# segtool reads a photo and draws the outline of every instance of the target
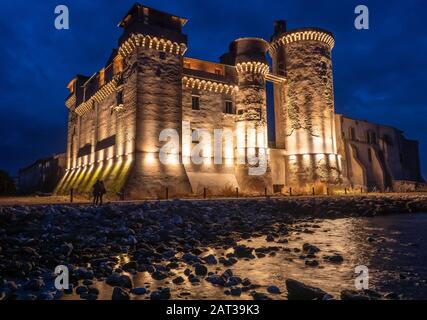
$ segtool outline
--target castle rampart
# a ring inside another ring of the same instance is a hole
[[[197,194],[208,190],[209,194],[228,194],[238,188],[241,192],[252,194],[279,192],[285,187],[306,187],[318,183],[335,187],[354,187],[385,189],[398,185],[400,181],[420,181],[417,144],[388,128],[367,123],[366,128],[359,126],[360,132],[368,132],[364,143],[345,135],[358,122],[335,114],[331,51],[335,43],[332,33],[316,28],[307,28],[288,31],[284,21],[275,22],[275,31],[270,42],[257,38],[241,38],[232,42],[227,53],[220,58],[220,62],[213,62],[187,57],[187,37],[182,31],[186,20],[136,3],[119,24],[123,33],[105,66],[91,76],[77,75],[68,86],[70,94],[65,103],[69,110],[67,144],[67,171],[55,191],[60,194],[67,193],[72,189],[78,193],[89,193],[96,179],[104,179],[109,192],[125,194],[127,198],[164,197],[167,189],[169,197]],[[266,89],[266,82],[274,83],[274,101],[276,141],[269,146]],[[166,129],[177,133],[178,140],[175,145],[171,136],[164,134]],[[267,50],[273,59],[271,69],[266,58]],[[162,152],[167,145],[166,162],[161,159]],[[217,129],[222,129],[219,139],[215,140]]]

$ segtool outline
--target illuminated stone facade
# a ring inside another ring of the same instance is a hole
[[[368,144],[374,154],[368,162],[360,161],[363,142],[346,137],[344,127],[349,125],[342,116],[335,114],[334,105],[331,51],[334,45],[334,38],[330,33],[319,29],[301,29],[287,32],[284,21],[276,22],[274,34],[270,42],[256,38],[244,38],[234,41],[218,63],[186,57],[187,37],[182,31],[186,19],[135,4],[119,25],[124,30],[117,49],[113,51],[105,67],[90,77],[79,75],[69,83],[70,94],[65,103],[69,110],[67,150],[67,171],[55,191],[60,194],[67,193],[72,189],[77,193],[89,193],[96,179],[104,180],[110,194],[125,194],[126,198],[170,197],[200,194],[234,194],[237,187],[241,193],[254,194],[285,190],[284,187],[304,188],[320,182],[324,186],[385,189],[396,185],[396,181],[420,181],[417,145],[399,135],[394,148],[375,143],[385,140],[380,126],[375,125],[377,140],[370,133]],[[276,141],[268,141],[266,82],[273,82]],[[178,143],[171,144],[172,138],[165,130],[178,132]],[[216,129],[223,129],[219,139],[215,140]],[[166,153],[166,163],[160,152],[170,145]],[[273,63],[271,70],[266,58],[268,52]],[[409,161],[402,160],[403,149]],[[195,162],[193,155],[199,156]]]

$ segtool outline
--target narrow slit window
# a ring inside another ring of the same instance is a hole
[[[197,129],[193,129],[192,132],[192,143],[199,143],[199,134]]]
[[[226,101],[225,104],[225,113],[228,114],[234,114],[234,110],[232,101]]]
[[[192,96],[192,110],[200,110],[200,97],[196,96]]]

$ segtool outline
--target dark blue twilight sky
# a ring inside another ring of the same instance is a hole
[[[274,20],[287,19],[289,29],[306,26],[317,26],[335,33],[336,45],[333,54],[335,83],[336,111],[351,116],[397,127],[405,131],[407,137],[420,140],[423,172],[427,177],[427,29],[426,24],[427,4],[425,0],[354,1],[350,0],[333,1],[329,0],[247,0],[243,1],[221,0],[146,0],[141,3],[190,19],[184,30],[189,35],[189,51],[186,55],[216,61],[219,56],[226,51],[229,43],[237,37],[254,36],[270,39]],[[0,168],[8,170],[15,175],[18,169],[41,157],[65,150],[67,111],[63,101],[67,94],[66,84],[78,73],[90,75],[99,70],[106,61],[121,32],[116,26],[134,2],[125,0],[118,1],[88,0],[42,0],[36,1],[0,1],[0,35],[1,39],[0,62],[0,135]],[[354,27],[354,8],[359,4],[366,4],[370,10],[370,31],[357,31]],[[60,4],[68,5],[70,12],[70,30],[57,31],[54,27],[54,8]]]

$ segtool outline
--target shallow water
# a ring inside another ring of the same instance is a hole
[[[283,293],[269,296],[274,299],[286,299],[285,279],[291,278],[320,288],[338,298],[341,291],[345,289],[355,289],[354,281],[357,276],[354,270],[356,266],[363,265],[369,267],[369,288],[385,293],[394,292],[407,299],[427,299],[427,240],[425,236],[427,229],[427,214],[403,214],[399,215],[371,218],[348,218],[332,220],[316,220],[295,224],[288,236],[267,243],[264,237],[247,240],[240,242],[251,247],[274,246],[291,249],[291,253],[280,249],[275,256],[268,256],[251,260],[241,260],[231,267],[235,276],[249,278],[253,284],[262,285],[255,291],[266,293],[266,288],[271,285],[277,285]],[[145,272],[133,276],[133,287],[146,287],[150,292],[160,287],[170,287],[173,299],[252,299],[249,292],[243,293],[241,297],[232,297],[224,294],[225,288],[217,287],[201,279],[200,283],[193,285],[186,280],[182,285],[175,285],[171,281],[175,276],[162,281],[154,281],[149,274]],[[294,248],[301,249],[304,243],[309,243],[318,247],[321,251],[315,255],[320,263],[318,267],[305,266],[305,260],[300,259],[301,252],[294,252]],[[93,285],[100,290],[99,299],[111,300],[112,287],[101,281]],[[341,264],[332,264],[323,260],[324,255],[341,254],[345,261]],[[229,252],[221,249],[211,248],[201,256],[213,253],[218,257]],[[220,274],[228,268],[219,264],[215,266],[207,266],[211,272]],[[180,275],[187,279],[182,272],[189,266],[182,264],[182,268],[172,271],[178,276]],[[149,299],[149,295],[137,296],[131,295],[131,299]],[[63,299],[80,299],[75,295],[67,295]],[[277,243],[283,239],[287,239],[289,243]],[[370,236],[374,241],[367,241]],[[124,261],[128,258],[123,254]]]

